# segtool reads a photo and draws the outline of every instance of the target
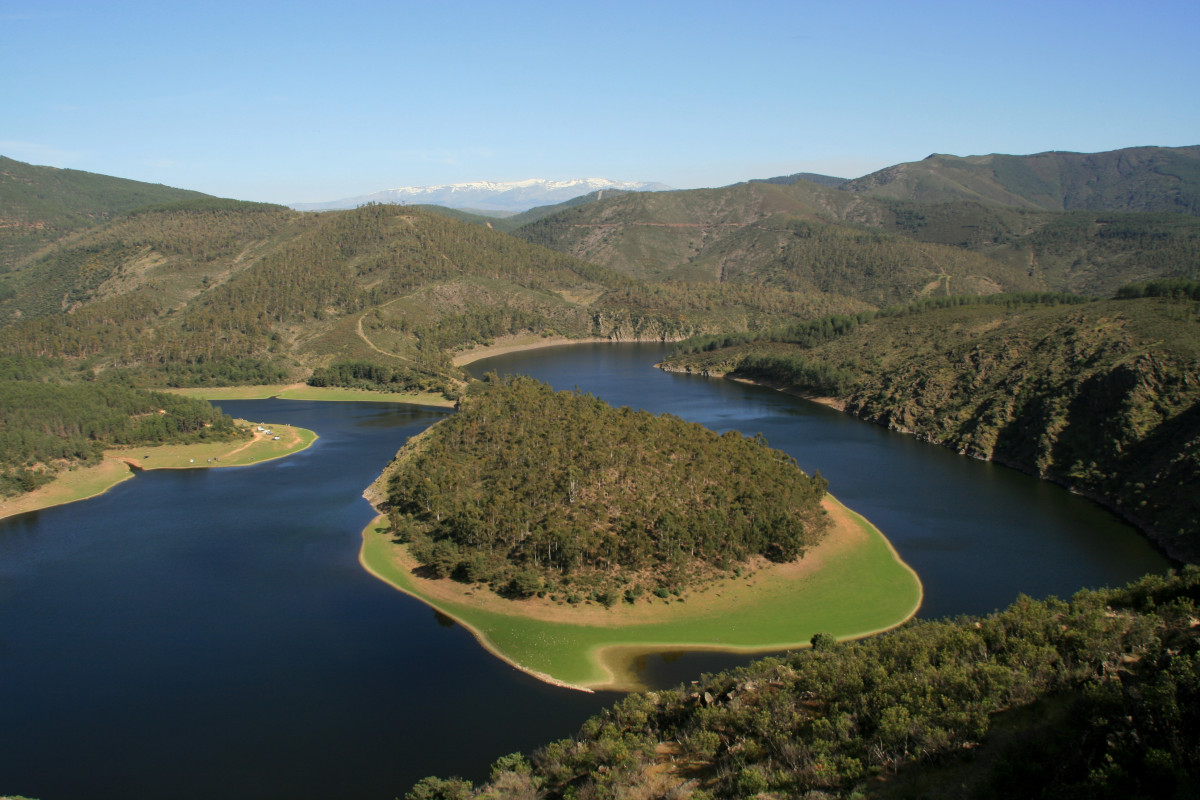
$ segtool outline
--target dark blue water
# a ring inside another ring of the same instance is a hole
[[[361,530],[374,514],[360,494],[405,440],[445,414],[406,406],[266,401],[222,404],[232,415],[305,426],[321,434],[314,447],[289,458],[246,468],[144,473],[97,498],[0,522],[0,791],[42,798],[394,798],[427,774],[483,776],[494,758],[574,733],[581,721],[615,697],[556,690],[523,675],[482,651],[464,629],[440,624],[432,611],[366,574],[356,560]]]
[[[221,404],[235,416],[305,426],[321,434],[314,447],[287,459],[245,468],[145,473],[92,500],[0,521],[0,791],[42,798],[394,798],[426,774],[482,778],[494,758],[565,736],[615,695],[587,695],[541,685],[486,654],[465,631],[366,574],[357,562],[361,530],[373,514],[360,494],[408,437],[446,413],[395,405],[248,401]],[[925,581],[925,616],[991,611],[1024,593],[1069,595],[1080,587],[1120,583],[1167,565],[1135,532],[1085,500],[1007,469],[969,460],[782,394],[734,383],[662,373],[650,367],[664,352],[656,346],[562,348],[491,359],[475,369],[530,373],[561,389],[580,388],[613,403],[672,413],[722,431],[761,432],[809,471],[821,471],[837,497],[878,524]],[[746,659],[708,654],[645,658],[645,679],[669,684]]]

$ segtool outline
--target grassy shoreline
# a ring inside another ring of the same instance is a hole
[[[830,633],[840,639],[860,638],[896,627],[915,615],[924,595],[919,579],[877,528],[829,496],[825,508],[834,517],[835,533],[801,561],[786,565],[757,568],[747,577],[731,577],[686,595],[688,600],[648,601],[606,609],[600,606],[562,606],[539,600],[505,601],[482,588],[416,578],[404,549],[393,544],[380,519],[364,529],[360,562],[369,573],[464,625],[491,654],[541,680],[557,685],[587,691],[599,689],[631,690],[643,688],[630,668],[637,656],[669,650],[710,650],[745,653],[777,652],[806,646],[816,632]]]
[[[182,469],[247,466],[285,457],[309,447],[318,437],[314,431],[287,425],[275,425],[270,436],[254,430],[252,439],[177,445],[143,446],[106,450],[99,464],[69,470],[58,475],[54,481],[31,492],[15,497],[0,500],[0,519],[94,497],[133,477],[137,470]]]
[[[301,383],[219,387],[194,387],[155,389],[159,391],[174,393],[211,401],[273,399],[327,401],[332,402],[375,402],[400,403],[448,408],[454,406],[454,401],[446,398],[439,394],[427,393],[405,394],[339,387],[314,387]]]

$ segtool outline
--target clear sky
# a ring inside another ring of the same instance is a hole
[[[854,1],[524,2],[441,0],[378,2],[231,2],[0,0],[0,153],[25,162],[80,169],[244,199],[280,202],[324,201],[398,187],[485,180],[588,177],[657,181],[682,189],[806,171],[849,177],[937,152],[957,155],[1109,150],[1133,145],[1200,145],[1200,0],[1057,2],[1053,0]]]

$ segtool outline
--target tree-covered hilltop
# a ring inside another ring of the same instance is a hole
[[[1200,146],[1180,147],[1134,147],[1097,153],[1046,152],[1029,155],[996,154],[960,157],[935,153],[918,162],[901,163],[841,184],[839,188],[849,193],[921,202],[976,201],[995,205],[1052,210],[1104,210],[1200,214]]]
[[[1200,572],[1191,567],[1180,576],[1149,576],[1125,588],[1081,592],[1069,601],[1021,598],[1008,609],[985,617],[911,623],[892,633],[842,645],[819,633],[812,648],[712,676],[673,690],[631,695],[586,722],[575,737],[552,742],[529,755],[513,754],[495,761],[488,782],[477,788],[457,778],[424,778],[407,795],[407,800],[585,799],[659,797],[699,800],[752,797],[827,800],[834,798],[1080,798],[1194,798],[1200,773]]]
[[[143,391],[114,381],[58,383],[41,379],[54,369],[53,363],[0,358],[0,497],[23,493],[52,480],[59,470],[98,461],[103,450],[116,446],[196,442],[231,439],[245,435],[235,427],[232,419],[205,401],[167,393]]]
[[[827,524],[820,503],[827,483],[818,475],[806,476],[789,456],[734,432],[720,435],[672,416],[612,408],[590,395],[558,391],[526,377],[490,378],[471,385],[458,413],[406,445],[386,472],[389,514],[398,537],[434,576],[489,583],[498,591],[525,596],[541,591],[567,600],[590,594],[609,599],[657,590],[662,594],[717,571],[728,570],[756,555],[781,562],[796,559],[819,541]]]
[[[73,233],[93,227],[135,209],[169,202],[209,197],[201,193],[76,170],[32,165],[0,155],[0,273],[5,272],[39,249]]]
[[[992,298],[987,304],[965,298],[928,301],[917,307],[884,313],[836,318],[746,336],[708,337],[682,343],[678,354],[666,362],[667,368],[748,378],[803,393],[834,397],[852,414],[980,458],[992,459],[1061,483],[1104,502],[1144,529],[1177,559],[1200,560],[1200,370],[1200,284],[1170,280],[1125,289],[1118,300],[1088,301],[1068,296]]]
[[[892,168],[834,188],[802,180],[783,184],[755,182],[714,189],[620,195],[550,214],[515,229],[517,236],[642,279],[741,284],[843,294],[880,307],[924,297],[1038,291],[1109,294],[1125,282],[1200,277],[1200,219],[1196,219],[1200,147],[1186,148],[1141,148],[1091,156],[1053,153],[1027,157],[997,156],[963,159],[940,157]]]

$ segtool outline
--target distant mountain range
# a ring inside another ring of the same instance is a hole
[[[563,180],[532,179],[512,182],[483,181],[435,186],[397,188],[366,195],[325,202],[290,204],[293,209],[304,211],[333,210],[349,209],[372,203],[438,205],[450,208],[497,212],[518,213],[539,206],[558,204],[582,195],[609,190],[628,191],[667,191],[672,188],[660,183],[616,181],[603,178],[584,178]]]

